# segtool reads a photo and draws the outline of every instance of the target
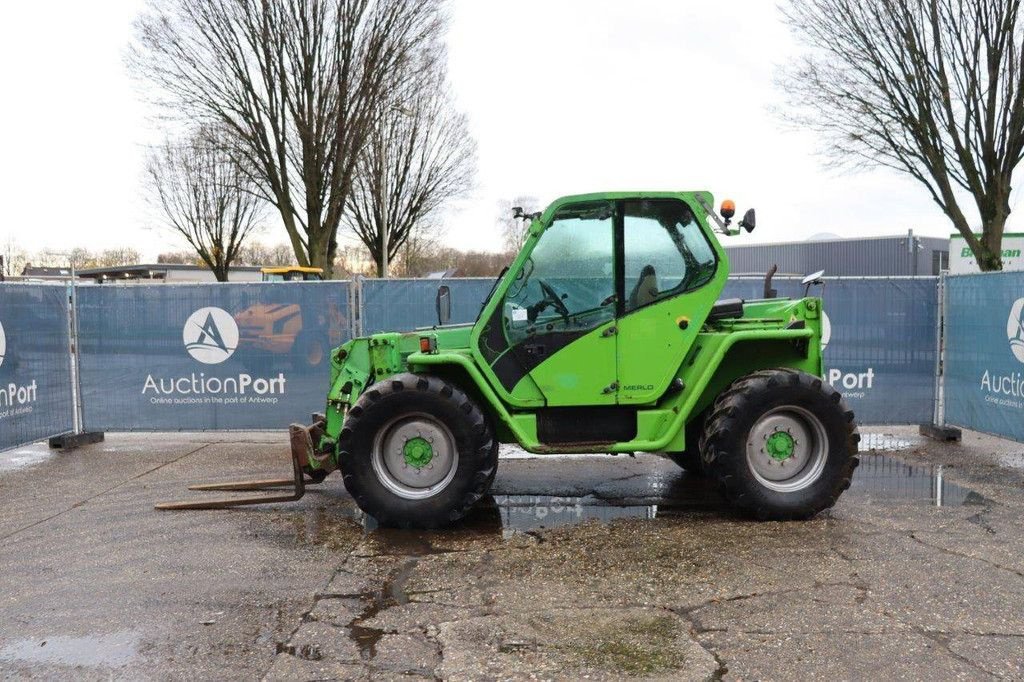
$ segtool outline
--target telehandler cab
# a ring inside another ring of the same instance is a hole
[[[713,477],[735,507],[760,519],[803,519],[833,505],[850,483],[855,467],[858,437],[852,412],[822,376],[821,298],[743,300],[719,300],[728,276],[728,260],[710,225],[731,236],[735,205],[724,201],[720,220],[708,192],[648,193],[595,193],[559,199],[540,215],[531,216],[526,242],[510,267],[498,278],[475,323],[437,326],[408,333],[383,333],[352,340],[331,352],[331,375],[325,415],[316,416],[313,425],[290,427],[297,492],[300,496],[304,473],[315,482],[337,468],[358,505],[384,525],[436,528],[460,519],[489,490],[497,471],[499,443],[515,443],[531,453],[665,453],[691,473]],[[756,218],[750,210],[739,225],[751,232]],[[443,324],[448,290],[437,304]]]

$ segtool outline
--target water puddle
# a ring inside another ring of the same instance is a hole
[[[0,453],[0,473],[6,473],[28,468],[47,461],[56,457],[55,452],[44,446],[42,447],[30,447],[20,448]]]
[[[951,507],[969,505],[985,504],[989,501],[977,492],[946,480],[945,471],[943,465],[912,465],[890,457],[878,455],[862,455],[850,489],[843,495],[866,498],[872,502],[910,502],[923,503],[937,507]]]
[[[135,657],[140,635],[132,631],[121,631],[105,635],[77,637],[57,636],[42,638],[17,640],[6,645],[0,650],[0,661],[34,664],[55,664],[69,666],[102,667],[114,668],[126,665]]]
[[[692,511],[728,512],[729,506],[710,481],[697,479],[683,473],[665,486],[652,485],[649,497],[643,497],[637,504],[633,490],[621,500],[616,500],[613,489],[602,488],[601,496],[494,495],[488,504],[492,507],[491,514],[498,517],[503,535],[577,524],[588,521],[608,522],[625,518],[653,519],[670,514],[675,515]],[[844,493],[843,499],[855,498],[878,504],[895,503],[911,503],[939,507],[986,504],[988,500],[977,492],[948,480],[943,466],[910,464],[888,456],[862,454],[850,489]]]
[[[503,481],[500,475],[494,494],[478,503],[468,516],[444,532],[444,538],[496,536],[507,539],[515,535],[591,522],[606,523],[629,518],[649,520],[667,516],[678,517],[695,513],[731,515],[731,507],[709,480],[684,473],[642,472],[622,480],[600,481],[599,475],[591,486],[583,486],[584,495],[552,495],[541,492],[545,487],[550,490],[565,486],[564,480],[542,483],[533,478],[524,481],[515,467],[509,465]],[[947,480],[945,469],[941,466],[910,464],[885,455],[862,454],[851,487],[839,501],[854,500],[874,505],[910,504],[943,507],[990,504],[987,499],[975,491]],[[361,525],[363,533],[379,537],[395,554],[420,555],[433,553],[432,534],[380,528],[375,520],[352,507],[336,508],[330,519],[319,509],[316,520],[304,519],[299,539],[302,543],[332,545],[330,536],[336,532],[351,538],[351,521],[339,519],[337,513]]]
[[[594,520],[602,522],[610,522],[618,519],[631,518],[654,519],[657,515],[658,505],[617,505],[612,502],[599,503],[594,498],[580,497],[566,497],[539,495],[494,495],[493,500],[500,516],[503,531],[520,532],[578,524],[584,521]]]

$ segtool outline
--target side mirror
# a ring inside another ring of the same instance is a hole
[[[442,285],[437,289],[436,300],[436,308],[438,319],[438,325],[443,326],[447,325],[450,319],[451,311],[451,295],[450,288],[446,285]]]
[[[756,213],[754,209],[748,209],[740,223],[740,226],[750,234],[755,228],[756,224]]]

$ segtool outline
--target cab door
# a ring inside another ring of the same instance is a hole
[[[622,281],[623,302],[619,314],[617,345],[618,402],[625,405],[655,402],[664,395],[695,340],[706,317],[722,288],[717,254],[690,206],[678,198],[652,198],[621,201]]]
[[[562,206],[543,233],[503,301],[503,324],[511,354],[517,363],[516,371],[528,376],[543,395],[547,407],[613,405],[616,401],[616,351],[615,202],[595,201]]]

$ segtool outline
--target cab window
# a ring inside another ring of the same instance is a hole
[[[610,202],[591,202],[564,207],[554,216],[552,223],[544,232],[506,295],[503,312],[504,323],[509,342],[514,346],[533,336],[562,333],[584,333],[612,319],[615,313],[614,258],[614,205]]]
[[[689,206],[682,201],[671,199],[629,200],[623,203],[623,251],[626,301],[624,308],[626,313],[675,295],[701,287],[713,278],[717,265],[716,255]]]

